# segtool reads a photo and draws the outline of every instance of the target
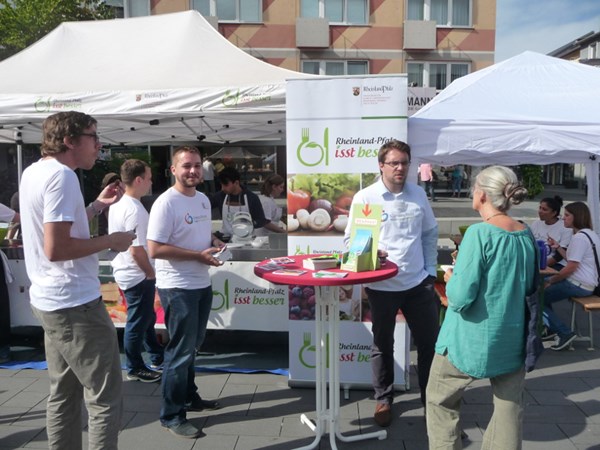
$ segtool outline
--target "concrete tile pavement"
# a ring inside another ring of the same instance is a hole
[[[188,414],[191,422],[202,428],[205,435],[197,440],[186,440],[174,436],[161,427],[157,419],[160,405],[160,385],[124,381],[124,410],[119,448],[129,450],[199,449],[222,450],[248,450],[252,449],[285,450],[307,445],[312,442],[313,433],[299,421],[302,413],[314,418],[315,398],[313,389],[289,388],[286,376],[263,373],[246,374],[201,372],[197,374],[197,383],[203,396],[209,399],[220,398],[221,410]],[[576,342],[572,351],[545,352],[537,369],[526,376],[524,428],[524,450],[566,450],[600,450],[600,350],[587,351],[588,343]],[[33,370],[6,370],[0,370],[0,450],[23,448],[47,448],[45,429],[45,403],[48,391],[47,371]],[[338,444],[339,449],[427,449],[427,438],[415,367],[410,365],[411,391],[398,393],[393,409],[394,420],[388,431],[387,439]],[[483,433],[492,413],[491,389],[487,380],[478,380],[465,391],[462,410],[463,427],[470,438],[464,442],[464,449],[480,449]],[[351,390],[348,399],[341,398],[342,408],[339,422],[342,432],[350,435],[378,430],[372,418],[375,404],[370,391]],[[273,364],[274,352],[281,363],[288,361],[285,346],[268,347],[261,340],[257,345],[255,365],[260,365],[261,353],[268,365]],[[222,342],[227,331],[211,333],[207,339]],[[563,318],[569,315],[569,304],[558,304],[558,312]],[[324,450],[331,448],[328,438],[323,438],[317,448]],[[210,359],[198,358],[198,365],[210,364]],[[246,346],[251,345],[251,331],[244,338]],[[600,336],[600,318],[595,325],[596,335]],[[416,353],[412,350],[411,361],[416,361]],[[229,353],[238,352],[233,343]],[[221,353],[216,358],[229,356]],[[221,352],[228,351],[221,345]],[[248,363],[240,360],[240,365]]]

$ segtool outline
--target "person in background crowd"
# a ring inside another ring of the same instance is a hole
[[[18,218],[19,217],[18,213],[20,212],[19,195],[18,190],[10,197],[10,209],[16,212],[15,219],[10,223],[9,230],[7,235],[7,239],[20,239],[21,233],[20,224]]]
[[[264,212],[265,218],[275,225],[279,224],[282,218],[282,208],[278,206],[274,199],[280,197],[285,187],[285,181],[283,177],[277,174],[273,174],[266,179],[261,187],[261,193],[259,197]],[[268,235],[268,228],[265,227],[257,229],[255,234],[258,236],[263,236]],[[282,231],[286,231],[283,228]]]
[[[420,164],[418,168],[418,172],[420,180],[423,183],[425,191],[428,197],[430,197],[432,201],[436,202],[435,195],[435,191],[433,183],[434,181],[434,174],[433,169],[431,164],[425,164]]]
[[[209,271],[209,266],[220,266],[219,260],[213,256],[224,244],[211,233],[211,209],[209,199],[195,188],[202,182],[202,162],[199,150],[194,147],[180,147],[174,152],[171,172],[175,178],[175,185],[158,197],[151,210],[147,237],[150,257],[156,259],[156,284],[165,314],[165,322],[170,338],[165,349],[162,383],[162,398],[160,416],[160,423],[176,436],[193,439],[202,435],[202,431],[187,420],[187,411],[199,411],[219,408],[219,402],[200,398],[195,381],[194,353],[204,339],[213,296]]]
[[[88,221],[121,198],[123,192],[117,183],[109,184],[86,209],[75,169],[90,170],[94,165],[101,146],[94,117],[78,112],[70,111],[51,115],[43,121],[42,158],[24,170],[20,185],[21,221],[26,270],[31,284],[29,292],[32,309],[44,330],[46,356],[50,389],[46,410],[48,445],[51,450],[82,450],[82,402],[86,406],[88,414],[88,449],[93,450],[116,450],[121,421],[122,397],[122,378],[117,333],[101,298],[97,253],[104,250],[125,251],[135,237],[134,232],[118,232],[91,239]]]
[[[215,167],[209,158],[205,158],[203,162],[203,169],[204,191],[205,195],[211,195],[216,192],[215,185]]]
[[[0,249],[0,342],[0,364],[10,361],[11,320],[10,319],[10,302],[7,284],[12,282],[12,275],[8,265],[8,261],[4,253]],[[0,203],[0,222],[5,222],[9,223],[9,229],[7,233],[10,234],[14,225],[20,221],[20,215],[16,210],[9,208]]]
[[[453,170],[451,174],[452,184],[452,197],[460,198],[461,194],[462,184],[464,170],[462,165],[456,165]]]
[[[484,221],[470,226],[466,232],[458,253],[454,270],[450,269],[445,274],[448,309],[435,347],[436,351],[427,387],[427,427],[430,449],[461,449],[459,424],[461,400],[465,389],[476,379],[490,378],[494,398],[494,411],[483,438],[483,449],[521,449],[522,436],[523,400],[525,349],[525,296],[533,291],[536,259],[536,246],[526,226],[507,215],[511,204],[518,204],[526,199],[527,191],[520,185],[514,172],[505,167],[492,166],[479,173],[473,187],[473,209],[477,211]],[[508,261],[512,269],[506,270]]]
[[[152,173],[148,164],[138,159],[128,159],[121,165],[120,176],[125,188],[125,193],[120,201],[110,208],[108,228],[109,232],[134,230],[137,237],[126,251],[119,253],[111,262],[116,283],[123,292],[127,305],[127,319],[125,327],[123,342],[125,352],[127,369],[127,379],[145,382],[160,382],[161,374],[157,369],[162,368],[163,350],[158,342],[154,328],[156,320],[154,308],[155,286],[155,274],[153,263],[148,257],[146,238],[149,214],[141,203],[141,197],[147,194],[152,186]],[[151,361],[150,369],[145,365],[142,355],[143,346],[149,354]]]
[[[436,278],[438,227],[432,210],[425,193],[418,185],[406,181],[411,159],[410,147],[404,142],[392,140],[380,147],[378,157],[381,179],[355,194],[352,204],[363,204],[382,205],[384,212],[380,231],[379,242],[385,249],[377,252],[399,266],[397,276],[387,280],[368,284],[365,290],[369,300],[372,323],[373,341],[371,356],[376,405],[374,417],[376,423],[383,427],[389,426],[392,420],[392,407],[394,391],[394,333],[397,311],[401,309],[415,342],[418,356],[418,376],[422,403],[425,404],[425,394],[438,331],[438,303],[435,298],[434,283]],[[347,247],[349,243],[352,220],[349,220],[344,239]]]
[[[591,214],[586,204],[582,202],[574,202],[565,206],[564,217],[564,226],[574,231],[566,251],[560,243],[552,238],[548,237],[548,243],[552,249],[562,256],[566,261],[565,267],[557,273],[546,278],[544,294],[544,320],[548,330],[548,336],[558,335],[556,342],[550,348],[555,351],[566,349],[577,336],[574,332],[558,318],[552,307],[554,303],[573,297],[582,297],[591,295],[598,283],[598,276],[592,241],[596,247],[596,252],[600,252],[600,238],[592,229]]]
[[[236,213],[241,212],[249,213],[252,218],[254,229],[256,231],[263,227],[272,232],[281,233],[286,231],[282,228],[265,218],[264,211],[258,196],[240,184],[241,177],[239,172],[235,169],[231,167],[227,167],[220,172],[218,177],[221,185],[221,191],[217,192],[210,200],[213,208],[221,208],[222,212],[222,232],[224,236],[233,236],[233,230],[232,223]]]
[[[98,215],[98,235],[100,236],[105,235],[109,233],[108,229],[108,225],[109,209],[111,208],[106,208],[102,213]],[[113,172],[108,172],[103,178],[101,185],[101,190],[105,189],[108,185],[116,182],[120,182],[120,176]]]
[[[566,228],[563,221],[560,216],[560,212],[563,202],[561,197],[556,196],[554,197],[547,197],[542,199],[539,204],[538,213],[539,219],[534,221],[530,226],[532,232],[536,240],[541,240],[546,241],[551,238],[566,250],[570,242],[573,233],[572,229]],[[566,261],[556,251],[548,255],[547,266],[560,270],[566,265]]]
[[[215,175],[215,188],[216,192],[220,191],[221,189],[220,183],[218,177],[218,176],[225,167],[221,158],[217,158],[215,161],[214,165]]]

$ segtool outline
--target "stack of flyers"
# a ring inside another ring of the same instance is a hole
[[[269,259],[272,263],[279,264],[292,264],[296,262],[292,259],[286,256],[282,257],[278,257]]]
[[[285,268],[277,270],[276,270],[272,272],[273,274],[291,276],[299,276],[307,272],[306,270],[298,269],[290,269]]]
[[[262,270],[270,272],[273,271],[280,269],[284,269],[286,267],[285,266],[270,261],[266,263],[259,266],[258,267]]]
[[[343,278],[347,276],[349,274],[346,272],[334,272],[322,270],[320,271],[315,272],[311,275],[315,278]]]

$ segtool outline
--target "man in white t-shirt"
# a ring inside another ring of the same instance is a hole
[[[143,382],[160,382],[161,374],[157,369],[162,368],[163,350],[158,342],[155,331],[156,314],[154,309],[155,287],[155,274],[153,263],[148,256],[146,239],[149,215],[139,199],[149,192],[152,185],[152,177],[151,168],[143,160],[129,159],[122,164],[120,177],[125,186],[125,195],[117,204],[110,208],[108,223],[108,232],[135,230],[136,237],[127,251],[119,253],[111,262],[115,280],[125,297],[127,305],[127,319],[124,334],[124,348],[128,372],[126,378]],[[150,368],[146,367],[142,355],[143,346],[149,354],[151,361]]]
[[[119,182],[109,184],[86,209],[75,169],[91,169],[96,161],[101,144],[96,129],[96,120],[88,115],[71,111],[51,115],[43,123],[42,159],[28,167],[23,173],[19,190],[20,194],[21,220],[26,270],[31,283],[29,293],[32,309],[45,331],[45,350],[50,388],[46,411],[48,447],[54,450],[70,449],[78,450],[82,448],[81,403],[85,403],[88,413],[88,449],[116,450],[121,422],[122,392],[122,376],[116,330],[102,301],[98,276],[99,266],[97,253],[103,250],[125,251],[136,236],[131,232],[119,232],[90,239],[88,220],[119,200],[123,192]]]
[[[197,411],[220,408],[218,402],[203,400],[197,392],[194,362],[196,350],[204,339],[213,296],[208,266],[220,266],[220,262],[214,255],[224,244],[211,233],[211,205],[205,194],[195,190],[202,181],[202,162],[199,150],[194,147],[180,147],[174,152],[171,171],[175,179],[175,185],[159,196],[151,210],[147,237],[150,257],[155,258],[156,284],[165,314],[165,320],[170,339],[165,348],[162,384],[162,398],[160,416],[161,424],[179,437],[194,439],[201,435],[202,431],[187,420],[186,411]]]

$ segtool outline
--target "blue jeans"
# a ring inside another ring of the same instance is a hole
[[[162,399],[160,415],[160,420],[163,425],[168,426],[176,425],[186,420],[185,404],[193,399],[197,394],[198,389],[194,382],[195,376],[195,369],[194,365],[196,349],[203,342],[212,303],[212,286],[200,289],[182,289],[176,288],[158,289],[161,303],[165,312],[165,321],[170,339],[165,349],[162,382]]]
[[[156,315],[154,309],[155,285],[155,280],[144,279],[144,280],[131,288],[124,291],[124,295],[127,303],[127,320],[124,335],[124,347],[127,367],[129,371],[145,368],[145,364],[141,353],[143,347],[149,353],[152,364],[159,365],[163,362],[163,349],[157,339],[154,327],[156,320]]]
[[[593,292],[574,285],[567,280],[561,280],[561,281],[546,288],[544,292],[544,311],[543,315],[545,324],[551,332],[556,333],[561,337],[567,336],[572,333],[572,330],[560,320],[552,308],[552,304],[567,299],[572,296],[578,297],[591,295]]]
[[[460,195],[461,191],[462,183],[462,177],[453,177],[452,180],[452,185],[453,193]]]

